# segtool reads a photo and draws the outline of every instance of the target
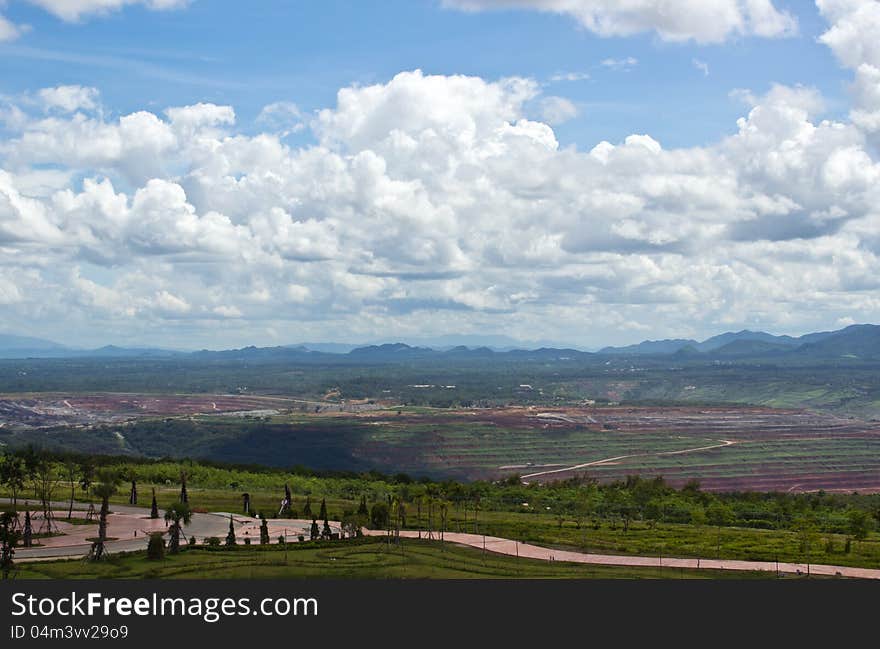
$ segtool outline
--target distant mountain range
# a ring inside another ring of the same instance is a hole
[[[778,336],[764,332],[745,330],[737,332],[728,332],[711,337],[701,342],[691,339],[676,339],[653,341],[645,341],[639,344],[622,347],[606,347],[600,350],[599,354],[619,355],[674,354],[681,351],[702,353],[717,352],[722,355],[759,353],[792,350],[804,345],[818,342],[826,338],[841,334],[863,327],[873,327],[873,325],[855,325],[839,331],[810,333],[800,337],[793,337],[785,335]]]
[[[70,348],[48,340],[12,335],[0,335],[0,358],[13,359],[36,358],[150,358],[154,359],[186,357],[205,360],[309,361],[386,362],[426,359],[472,359],[505,357],[515,360],[570,359],[628,357],[653,357],[724,359],[778,358],[809,359],[880,359],[880,325],[863,324],[850,326],[836,331],[811,333],[798,337],[751,331],[728,332],[700,341],[689,339],[648,340],[638,344],[620,347],[606,347],[595,353],[566,348],[546,347],[523,349],[512,346],[503,348],[458,346],[413,346],[399,342],[362,346],[339,343],[307,343],[295,345],[187,352],[145,347],[119,347],[111,345],[91,350]]]

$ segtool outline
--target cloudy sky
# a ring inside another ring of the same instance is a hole
[[[880,1],[863,0],[429,0],[287,2],[282,0],[0,0],[0,332],[42,336],[72,345],[145,344],[184,348],[285,344],[305,340],[365,341],[411,339],[449,334],[497,334],[590,347],[671,336],[701,337],[742,327],[794,334],[880,320]]]

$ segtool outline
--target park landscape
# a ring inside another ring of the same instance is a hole
[[[0,362],[0,380],[27,388],[0,394],[0,442],[4,447],[0,491],[18,514],[8,527],[21,546],[24,515],[31,519],[29,546],[15,549],[15,574],[21,578],[191,576],[227,560],[236,576],[469,577],[874,577],[880,575],[880,423],[872,413],[870,384],[859,386],[860,398],[831,399],[830,395],[852,390],[853,377],[872,371],[871,355],[843,361],[767,356],[728,359],[719,371],[716,354],[703,359],[657,354],[641,357],[610,351],[571,358],[565,350],[544,350],[532,356],[482,350],[444,352],[394,345],[392,356],[373,350],[302,357],[269,350],[237,352],[220,364],[200,356],[158,360],[131,355],[116,360],[14,359]],[[100,363],[105,376],[88,376],[89,390],[71,390],[86,366]],[[101,488],[108,489],[101,560],[90,560],[101,537]],[[686,386],[676,396],[656,397],[664,381]],[[178,539],[171,540],[175,507],[186,509]],[[159,534],[162,560],[148,557],[147,544]],[[776,387],[770,404],[761,386],[768,374]],[[692,387],[708,377],[711,383],[699,398]],[[183,391],[184,382],[200,382],[206,391]],[[236,386],[224,392],[208,389],[219,382]],[[823,392],[808,386],[821,376]],[[166,385],[142,388],[160,377]],[[718,388],[731,384],[727,401]],[[35,537],[36,522],[49,527]]]

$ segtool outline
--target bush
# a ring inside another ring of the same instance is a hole
[[[389,524],[389,510],[387,504],[379,502],[372,505],[370,512],[370,517],[373,530],[374,529],[384,529]]]
[[[219,547],[221,543],[219,538],[215,536],[205,538],[205,545],[212,547]]]
[[[161,532],[156,532],[149,535],[147,550],[147,556],[148,560],[156,561],[163,560],[165,556],[165,542]]]

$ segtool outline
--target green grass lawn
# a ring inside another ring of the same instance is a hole
[[[745,579],[775,578],[773,573],[602,566],[590,566],[561,562],[549,562],[485,553],[479,550],[435,541],[404,540],[401,546],[389,545],[380,539],[365,539],[358,541],[292,544],[286,552],[278,546],[225,549],[188,549],[159,561],[148,561],[145,552],[121,554],[99,563],[74,560],[17,564],[17,579],[84,579],[99,578],[132,579],[150,578],[173,579],[209,578],[216,576],[240,579],[354,578],[367,579],[482,579],[505,578],[544,579],[655,579],[661,578],[712,579],[722,578]]]

